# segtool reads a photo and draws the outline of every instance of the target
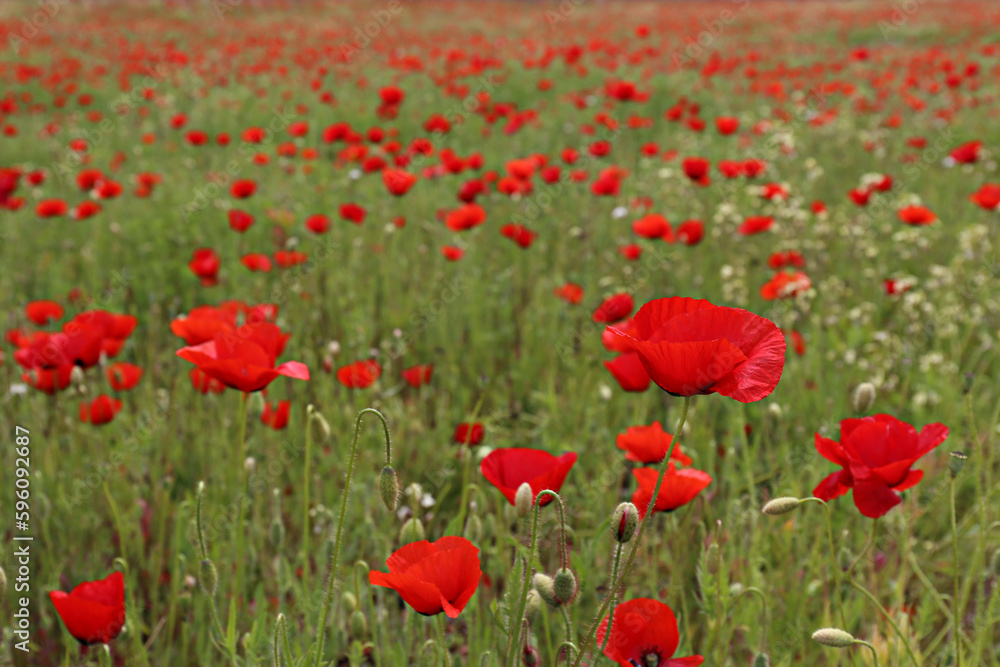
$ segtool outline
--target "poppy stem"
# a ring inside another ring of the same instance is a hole
[[[528,589],[533,567],[534,555],[537,542],[537,534],[538,518],[542,500],[544,496],[553,496],[561,505],[562,501],[557,492],[550,490],[542,490],[535,498],[532,517],[532,525],[529,549],[525,561],[524,574],[521,589],[519,593],[519,600],[516,614],[510,620],[510,629],[518,628],[512,632],[507,659],[511,667],[515,667],[518,647],[521,642],[521,621],[524,617]]]
[[[954,591],[953,602],[953,626],[952,631],[955,649],[955,661],[956,667],[962,667],[960,635],[960,622],[961,612],[960,589],[959,562],[958,534],[956,516],[955,489],[955,474],[950,476],[950,518],[952,537],[954,571],[953,572],[953,587]]]
[[[312,417],[315,407],[309,403],[307,410],[304,459],[303,464],[303,523],[302,576],[303,588],[307,588],[307,582],[309,574],[309,543],[310,533],[309,510],[311,478],[310,469],[311,463]]]
[[[922,664],[917,659],[915,655],[908,639],[902,632],[895,620],[885,609],[874,595],[863,586],[853,579],[850,582],[853,587],[867,597],[876,607],[888,621],[903,644],[913,665],[917,665]]]
[[[612,582],[610,590],[601,607],[584,640],[580,645],[578,655],[573,667],[579,667],[591,644],[594,640],[597,628],[607,612],[612,599],[617,595],[635,560],[644,533],[650,521],[658,494],[669,465],[673,452],[680,440],[683,427],[686,421],[691,400],[690,396],[685,396],[682,402],[681,413],[669,448],[662,462],[657,481],[645,513],[634,539],[633,545],[625,564],[617,580]]]
[[[879,667],[880,665],[877,652],[873,645],[867,642],[860,640],[855,640],[855,644],[866,646],[872,653],[875,667]]]
[[[604,639],[599,649],[599,653],[603,654],[611,635],[614,611],[616,604],[616,596],[612,592],[611,601],[611,611],[609,615],[608,624]],[[611,581],[614,582],[617,580],[622,548],[621,544],[616,542],[616,549]]]
[[[463,536],[468,510],[467,506],[469,501],[468,496],[469,477],[471,473],[472,454],[471,447],[471,442],[473,435],[474,427],[480,411],[484,397],[481,395],[474,408],[471,420],[466,435],[466,442],[461,443],[463,458],[463,474],[460,505],[459,511],[458,534]]]
[[[833,581],[838,604],[840,617],[842,626],[846,631],[850,631],[847,621],[843,597],[841,590],[840,571],[840,567],[838,563],[832,529],[832,511],[827,503],[820,498],[812,497],[802,499],[801,503],[812,502],[816,502],[822,504],[825,511],[826,527],[833,577]]]
[[[438,632],[438,639],[441,651],[442,659],[442,664],[446,667],[450,667],[449,653],[446,641],[444,621],[439,613],[436,617],[436,624]]]
[[[761,643],[760,653],[767,653],[767,633],[769,620],[767,601],[766,597],[760,589],[751,586],[741,591],[733,602],[726,617],[727,622],[730,620],[740,599],[749,594],[755,595],[760,599],[762,607],[762,622],[760,643]]]
[[[326,631],[333,595],[342,542],[342,534],[350,489],[356,457],[362,419],[367,414],[372,414],[378,417],[382,423],[385,439],[386,467],[391,467],[391,443],[387,421],[383,414],[374,408],[365,408],[358,413],[351,450],[348,462],[346,482],[341,504],[334,546],[334,552],[331,558],[326,590],[317,632],[316,652],[312,657],[310,664],[319,665],[323,659]]]
[[[244,535],[243,518],[247,481],[246,454],[246,428],[248,405],[248,396],[247,392],[240,392],[239,424],[239,438],[238,447],[239,455],[238,464],[240,468],[239,476],[241,483],[238,499],[238,511],[236,524],[237,534],[237,548],[235,557],[237,568],[233,591],[233,599],[238,602],[239,595],[242,589],[244,574]]]
[[[99,657],[100,665],[103,667],[106,665],[108,667],[112,667],[113,663],[111,657],[109,644],[101,644],[101,648],[98,653],[99,653]]]

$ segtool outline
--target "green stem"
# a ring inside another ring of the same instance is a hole
[[[855,640],[855,644],[859,644],[867,647],[872,653],[875,667],[879,667],[879,661],[877,652],[873,645],[867,642],[860,640]]]
[[[511,618],[510,625],[512,631],[510,644],[507,659],[511,667],[515,666],[518,647],[520,645],[522,626],[521,620],[523,619],[531,573],[533,568],[534,555],[537,542],[537,532],[538,518],[541,505],[541,501],[544,496],[551,496],[557,499],[561,504],[561,499],[557,493],[551,490],[542,490],[535,498],[532,516],[532,524],[529,548],[524,568],[524,573],[516,615]],[[513,630],[516,625],[517,630]]]
[[[603,654],[611,635],[614,611],[616,602],[614,596],[612,596],[611,603],[611,613],[609,614],[605,637],[599,649],[599,653]],[[612,573],[612,582],[616,581],[618,573],[622,548],[621,543],[616,543],[616,550]]]
[[[850,582],[853,587],[867,597],[887,620],[903,644],[913,665],[920,665],[921,663],[916,657],[908,639],[902,632],[898,625],[873,594],[853,579]]]
[[[832,524],[832,512],[828,504],[819,498],[811,497],[802,500],[803,503],[813,501],[817,502],[823,505],[825,512],[826,524],[826,528],[835,589],[841,621],[841,625],[845,631],[851,632],[847,622],[846,613],[841,590],[840,573],[840,567],[837,561],[837,557],[833,535]]]
[[[953,586],[954,590],[953,605],[953,627],[956,667],[961,667],[960,622],[961,615],[960,606],[960,587],[959,564],[958,536],[956,516],[955,489],[955,478],[953,474],[950,479],[950,516],[952,539],[954,571],[953,572]]]
[[[760,600],[762,607],[763,622],[761,628],[761,646],[760,653],[766,653],[767,649],[767,632],[769,620],[768,611],[767,600],[762,591],[755,587],[748,587],[740,592],[734,600],[726,618],[727,622],[731,617],[739,600],[744,596],[750,594],[756,595]]]
[[[302,557],[303,571],[302,578],[303,588],[308,590],[309,560],[309,552],[310,530],[309,512],[311,477],[310,471],[311,461],[311,442],[313,406],[310,404],[307,408],[304,461],[303,486],[303,542]]]
[[[472,455],[470,442],[472,437],[473,427],[480,411],[483,400],[481,395],[474,408],[472,416],[467,433],[467,442],[460,445],[463,449],[463,473],[460,504],[459,511],[458,534],[463,536],[466,518],[468,511],[467,506],[469,501],[468,496],[468,481],[471,474],[471,469]]]
[[[450,667],[450,662],[448,649],[445,637],[444,624],[442,616],[438,614],[436,619],[437,623],[436,623],[438,631],[438,640],[440,645],[442,658],[442,663],[444,667]]]
[[[969,391],[966,395],[966,406],[968,414],[969,426],[973,436],[979,458],[976,474],[978,505],[978,512],[980,528],[977,538],[979,555],[981,559],[981,565],[986,564],[987,504],[985,490],[988,486],[985,478],[988,473],[989,467],[987,459],[987,450],[980,438],[976,426],[972,400],[971,386]],[[986,633],[982,631],[984,627],[985,595],[985,569],[981,566],[982,578],[978,587],[978,601],[976,607],[976,626],[979,630],[976,634],[975,651],[974,656],[982,656],[983,650],[983,641]]]
[[[628,558],[617,581],[612,583],[611,588],[587,634],[585,640],[581,643],[574,667],[579,667],[591,643],[594,639],[598,625],[608,611],[611,600],[619,591],[633,564],[643,535],[650,521],[658,494],[669,464],[672,454],[680,439],[682,430],[687,417],[691,397],[684,397],[681,410],[681,414],[669,448],[663,460],[647,511],[641,522]]]
[[[324,651],[326,630],[332,601],[342,541],[342,534],[346,513],[351,482],[352,480],[362,419],[365,414],[373,414],[381,420],[385,435],[386,465],[391,467],[391,442],[387,422],[384,416],[379,411],[372,408],[365,408],[358,413],[348,466],[346,482],[341,504],[334,547],[334,552],[331,558],[326,590],[319,623],[317,629],[318,639],[312,665],[319,665],[323,659]]]
[[[566,639],[564,643],[570,643],[572,646],[573,638],[573,628],[567,609],[567,605],[561,605],[559,608],[563,618],[565,629],[565,635]]]
[[[238,464],[240,469],[239,477],[242,481],[239,491],[238,504],[238,512],[236,524],[237,534],[237,547],[235,556],[237,570],[233,585],[233,597],[239,605],[239,594],[242,589],[244,574],[244,563],[246,559],[244,551],[244,537],[243,514],[247,486],[246,453],[246,428],[248,405],[248,393],[240,392],[239,427],[239,439],[237,448],[239,452]]]
[[[848,578],[852,578],[854,570],[866,556],[868,552],[874,544],[876,540],[878,523],[879,518],[873,519],[871,534],[862,551],[859,555],[851,564],[847,571]]]

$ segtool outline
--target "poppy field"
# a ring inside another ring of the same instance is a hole
[[[1000,6],[986,0],[617,2],[253,1],[85,3],[17,0],[0,4],[0,330],[0,666],[619,665],[629,667],[844,665],[971,667],[1000,665],[1000,476],[994,450],[1000,430],[1000,174]]]

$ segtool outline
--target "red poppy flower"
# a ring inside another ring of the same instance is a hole
[[[279,250],[274,253],[273,257],[276,264],[282,268],[289,268],[306,262],[308,258],[307,254],[299,251],[283,250]]]
[[[58,199],[51,199],[39,202],[36,207],[36,214],[40,217],[44,218],[64,216],[68,210],[68,206],[65,201]]]
[[[683,160],[682,164],[682,168],[686,176],[693,182],[699,185],[704,186],[709,185],[710,179],[708,175],[710,163],[707,159],[699,157],[688,157]]]
[[[623,667],[654,665],[662,667],[697,667],[705,661],[701,655],[679,658],[672,658],[679,644],[679,636],[677,620],[672,610],[668,605],[649,598],[638,598],[619,604],[614,608],[610,634],[603,654]],[[596,635],[597,646],[603,645],[607,631],[609,618],[605,617],[598,628]]]
[[[681,224],[678,228],[676,235],[677,239],[689,246],[694,246],[701,242],[704,236],[704,224],[699,220],[688,220]]]
[[[188,265],[190,270],[199,278],[203,286],[212,286],[218,283],[218,273],[221,265],[221,261],[214,249],[208,248],[202,248],[195,251]]]
[[[811,280],[807,274],[801,271],[790,273],[782,271],[776,274],[760,288],[760,295],[766,300],[771,300],[794,297],[809,290],[812,286]]]
[[[256,184],[253,180],[246,179],[236,181],[231,185],[230,192],[234,198],[243,199],[248,198],[254,194],[256,190]]]
[[[225,390],[225,386],[218,380],[209,376],[197,368],[193,368],[189,373],[189,377],[193,387],[202,394],[212,393],[219,394]]]
[[[213,340],[216,333],[235,330],[237,313],[236,309],[211,306],[201,306],[191,310],[186,316],[182,316],[171,321],[170,328],[174,334],[184,339],[187,345],[195,345]]]
[[[609,361],[603,361],[604,365],[618,383],[622,390],[629,392],[635,392],[640,393],[645,391],[650,387],[651,377],[636,352],[628,351]]]
[[[453,246],[445,245],[447,246],[442,246],[441,251],[442,255],[449,261],[459,261],[464,255],[464,251],[460,248]]]
[[[254,326],[246,326],[237,332],[219,332],[214,335],[213,340],[194,346],[185,347],[177,351],[177,355],[194,364],[208,375],[222,382],[225,386],[245,392],[259,391],[279,376],[308,380],[310,376],[307,366],[297,361],[289,361],[275,367],[276,359],[282,352],[290,334],[283,334],[275,324],[261,323]]]
[[[543,490],[559,491],[569,471],[577,460],[577,453],[569,452],[557,457],[545,451],[525,448],[500,448],[493,451],[483,459],[480,468],[483,476],[499,490],[513,506],[518,488],[524,483],[528,483],[532,491],[532,501]],[[552,496],[545,496],[540,503],[544,506],[552,501]]]
[[[575,283],[569,282],[553,290],[555,295],[571,304],[577,304],[581,302],[583,297],[583,288]]]
[[[859,206],[865,206],[867,205],[871,195],[871,191],[865,188],[857,188],[852,190],[848,193],[853,203]]]
[[[627,318],[632,312],[634,308],[634,301],[631,295],[625,293],[621,293],[612,296],[604,300],[600,306],[594,311],[592,317],[593,321],[601,323],[613,323]]]
[[[719,393],[745,403],[757,401],[769,395],[778,383],[783,369],[786,344],[781,332],[773,322],[742,309],[715,306],[707,301],[680,297],[672,297],[652,301],[643,306],[634,317],[635,333],[631,335],[611,327],[612,332],[621,338],[622,343],[638,354],[640,361],[654,382],[667,392],[677,396]]]
[[[84,645],[100,643],[107,644],[118,636],[125,624],[125,601],[123,576],[121,572],[114,572],[105,579],[81,583],[68,594],[61,591],[50,591],[49,597],[62,621],[72,636]]]
[[[93,400],[90,404],[82,403],[80,405],[79,415],[82,422],[88,422],[94,425],[101,425],[111,422],[114,417],[122,408],[122,402],[117,399],[113,399],[106,395],[102,394]]]
[[[745,219],[738,229],[738,233],[745,236],[753,235],[767,231],[773,226],[774,221],[773,217],[767,216],[752,216]]]
[[[1000,204],[1000,184],[988,184],[982,185],[977,192],[970,196],[970,200],[985,210],[996,210]]]
[[[632,229],[635,234],[644,238],[651,239],[661,238],[667,235],[671,232],[671,226],[668,220],[663,216],[659,214],[650,214],[632,223]]]
[[[485,210],[477,204],[472,203],[468,203],[448,213],[445,220],[447,228],[453,231],[464,231],[477,226],[485,222],[486,216]]]
[[[637,244],[627,244],[629,245],[620,246],[619,251],[628,261],[636,261],[641,257],[642,251],[642,247]]]
[[[479,445],[482,441],[484,436],[484,428],[481,422],[476,422],[472,424],[466,423],[461,423],[457,425],[452,439],[458,444],[466,444],[469,446]]]
[[[371,570],[369,576],[369,584],[394,589],[415,612],[429,616],[444,612],[450,618],[457,618],[476,591],[482,575],[480,567],[479,550],[465,538],[456,536],[445,536],[432,543],[425,540],[405,545],[393,553],[386,561],[389,573]]]
[[[61,319],[64,313],[62,306],[55,301],[45,300],[31,301],[25,308],[25,313],[28,319],[36,325],[43,326],[49,322]]]
[[[352,222],[355,224],[359,225],[363,223],[366,216],[366,212],[364,208],[354,203],[348,203],[340,206],[340,212],[341,218]]]
[[[732,117],[719,117],[714,121],[718,132],[722,135],[730,135],[736,132],[739,127],[739,122],[738,118]]]
[[[661,462],[669,449],[673,439],[672,435],[664,431],[660,422],[654,421],[650,426],[632,426],[627,428],[626,432],[618,435],[616,441],[617,447],[626,451],[626,459],[632,461],[648,464]],[[671,455],[671,460],[686,466],[691,465],[694,461],[682,452],[678,444]]]
[[[937,220],[937,216],[928,208],[921,206],[908,206],[899,210],[897,214],[900,220],[907,224],[917,226],[929,225]]]
[[[106,331],[100,326],[71,321],[64,326],[64,331],[55,333],[43,332],[35,332],[25,346],[17,350],[14,355],[15,361],[26,370],[39,369],[49,370],[67,366],[79,366],[85,369],[94,366],[99,362]]]
[[[678,469],[672,458],[668,465],[668,469],[661,484],[653,512],[670,512],[688,503],[712,482],[712,477],[705,472],[690,468]],[[652,495],[660,471],[654,468],[636,468],[632,472],[639,486],[632,495],[631,502],[637,507],[640,517],[644,517],[652,499]]]
[[[980,152],[983,142],[978,140],[966,143],[952,150],[950,156],[957,164],[970,164],[978,161]]]
[[[403,370],[401,374],[404,380],[412,387],[418,388],[423,385],[430,383],[433,370],[433,366],[429,364],[423,365],[416,365]]]
[[[64,365],[53,369],[48,369],[36,368],[29,370],[21,375],[21,380],[30,386],[52,396],[58,391],[66,389],[70,384],[73,365]]]
[[[115,391],[124,391],[132,389],[137,385],[143,374],[143,369],[136,365],[123,362],[116,362],[111,364],[106,368],[105,373],[109,383]]]
[[[253,216],[246,212],[234,209],[228,212],[228,222],[230,227],[235,231],[242,233],[252,226],[255,220]]]
[[[403,196],[414,186],[418,179],[416,175],[402,170],[394,169],[385,169],[382,173],[383,182],[388,192],[394,196]]]
[[[825,478],[814,490],[814,495],[827,502],[853,490],[854,504],[865,517],[880,518],[901,501],[899,492],[915,486],[923,478],[923,471],[910,469],[915,462],[943,442],[948,437],[948,428],[940,423],[929,424],[919,432],[911,425],[887,414],[878,414],[870,417],[841,420],[840,442],[823,437],[818,432],[815,436],[815,446],[820,455],[844,469]]]
[[[271,403],[265,403],[261,415],[261,422],[265,425],[275,430],[281,430],[287,427],[290,409],[290,401],[285,400],[277,402],[273,408]]]
[[[366,388],[375,382],[381,376],[381,365],[377,362],[373,360],[362,360],[344,366],[338,369],[336,375],[339,382],[346,387],[361,389]]]
[[[505,237],[513,241],[522,248],[529,248],[537,236],[537,233],[519,224],[508,224],[501,227],[501,234]]]

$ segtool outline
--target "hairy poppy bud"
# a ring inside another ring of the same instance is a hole
[[[968,394],[971,390],[974,384],[975,378],[975,374],[970,371],[964,374],[963,389],[963,395]]]
[[[706,556],[706,566],[707,572],[711,575],[715,575],[718,573],[721,566],[721,551],[717,543],[713,542],[709,547]]]
[[[572,601],[577,592],[577,584],[575,576],[569,569],[562,568],[557,571],[553,581],[553,587],[554,597],[562,604],[567,604]]]
[[[409,506],[415,515],[420,511],[420,504],[423,493],[422,487],[417,483],[414,482],[408,485],[404,491],[404,496]]]
[[[532,582],[535,590],[537,590],[542,600],[551,607],[556,608],[560,607],[560,601],[556,598],[554,590],[554,582],[552,578],[542,573],[536,573],[533,578]]]
[[[323,443],[327,441],[331,434],[331,429],[328,423],[320,412],[316,410],[311,403],[307,408],[307,415],[308,423],[307,428],[313,429],[312,435],[319,443]]]
[[[529,623],[533,623],[541,609],[542,601],[541,597],[537,590],[531,589],[527,594],[525,610],[525,618],[528,619]]]
[[[346,611],[352,612],[358,609],[358,601],[356,596],[351,591],[345,591],[342,597],[342,603]]]
[[[400,541],[404,544],[408,544],[420,541],[425,539],[425,535],[424,528],[420,520],[415,517],[410,517],[403,525],[400,532]]]
[[[638,525],[638,512],[636,506],[629,502],[623,502],[616,509],[613,514],[610,526],[615,540],[621,544],[629,542],[635,533]]]
[[[540,663],[540,659],[539,652],[533,647],[525,645],[522,651],[522,664],[528,667],[534,667]]]
[[[515,506],[518,516],[521,517],[528,515],[531,510],[533,499],[532,489],[528,483],[524,481],[517,490],[515,497]]]
[[[842,571],[847,570],[853,562],[854,558],[853,553],[845,546],[840,549],[838,553],[838,565]]]
[[[968,457],[964,452],[959,451],[955,451],[950,454],[949,468],[952,479],[954,479],[959,475],[963,468]]]
[[[389,512],[394,512],[398,506],[399,486],[398,479],[396,473],[392,467],[387,466],[382,469],[379,479],[379,490],[382,502]]]
[[[872,406],[876,397],[876,391],[874,385],[869,382],[863,382],[856,389],[853,398],[853,406],[855,411],[859,413],[866,413]]]
[[[359,609],[353,612],[350,618],[350,632],[353,638],[360,639],[367,635],[368,627],[367,620],[364,614]]]
[[[762,509],[762,513],[772,516],[778,516],[793,511],[799,506],[800,502],[799,498],[789,497],[780,497],[772,500],[765,504]]]
[[[208,559],[204,559],[200,562],[199,571],[199,582],[203,591],[210,597],[214,597],[218,583],[218,574],[213,562]]]
[[[754,657],[753,667],[771,667],[771,662],[768,654],[764,653],[759,653]]]
[[[844,648],[852,646],[855,642],[855,638],[845,631],[834,628],[826,628],[815,631],[812,636],[813,640],[825,646],[840,648]]]

